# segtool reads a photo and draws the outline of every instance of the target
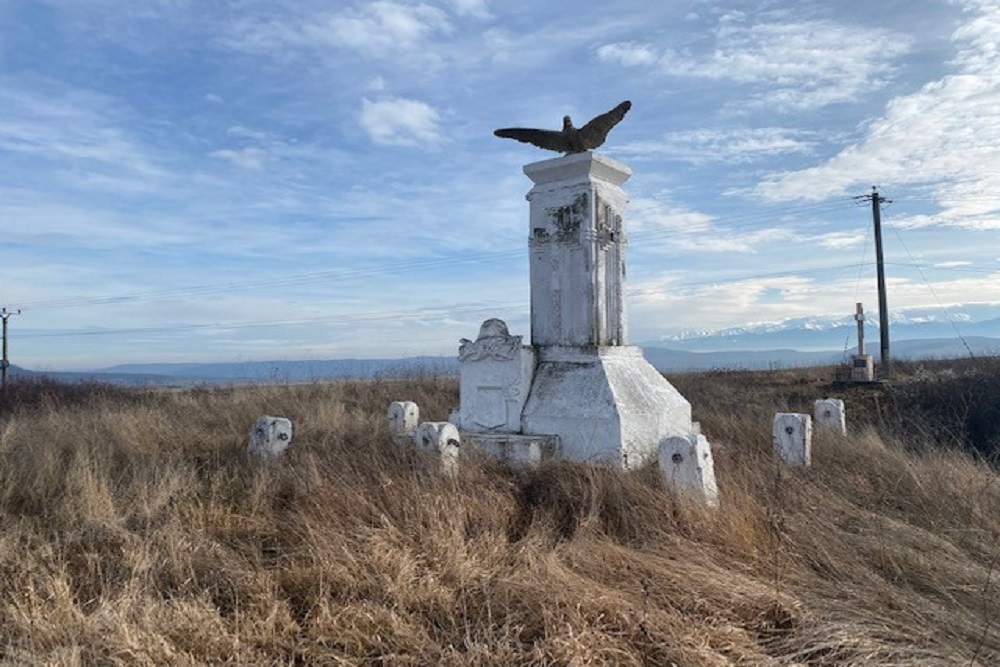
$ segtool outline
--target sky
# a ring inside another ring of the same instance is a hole
[[[503,317],[514,334],[529,335],[527,179],[521,167],[557,155],[491,135],[500,126],[559,128],[566,113],[579,125],[628,98],[634,106],[598,151],[628,165],[628,300],[630,339],[638,344],[674,334],[805,317],[844,317],[858,300],[877,311],[871,205],[863,199],[875,185],[886,200],[882,215],[890,310],[1000,303],[1000,9],[995,0],[842,0],[601,0],[391,0],[0,0],[0,306],[22,311],[9,319],[11,363],[41,370],[88,369],[133,362],[236,361],[453,355],[485,318]]]

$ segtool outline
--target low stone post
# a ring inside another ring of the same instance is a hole
[[[814,419],[818,429],[827,429],[835,432],[841,435],[847,435],[845,408],[843,400],[839,399],[820,399],[815,401],[814,406]]]
[[[773,422],[773,443],[776,452],[787,465],[794,466],[811,466],[811,454],[812,420],[809,415],[797,413],[776,413]]]
[[[417,428],[412,439],[417,447],[437,455],[440,461],[441,470],[446,474],[453,475],[457,474],[460,442],[460,437],[458,429],[455,425],[449,422],[423,422]]]
[[[248,452],[253,455],[270,457],[282,455],[291,442],[293,430],[291,421],[286,418],[267,416],[262,416],[255,423],[250,432],[250,437],[248,447]]]
[[[395,401],[390,404],[388,411],[389,429],[394,442],[401,444],[411,441],[419,423],[419,406],[413,401]]]
[[[658,456],[659,467],[665,483],[669,488],[681,490],[691,495],[704,504],[713,507],[718,506],[718,494],[714,471],[714,466],[711,447],[706,437],[698,433],[693,433],[686,436],[672,436],[661,439]]]

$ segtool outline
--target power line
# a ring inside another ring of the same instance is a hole
[[[309,318],[270,320],[230,323],[208,323],[172,324],[168,327],[147,326],[143,327],[65,330],[43,333],[26,333],[25,338],[81,337],[128,334],[163,333],[173,334],[179,331],[218,330],[238,330],[258,328],[305,326],[326,323],[346,323],[417,320],[483,311],[488,309],[501,310],[517,307],[526,307],[527,302],[485,302],[456,307],[450,306],[428,307],[406,311],[372,311],[347,315],[340,314]]]
[[[280,277],[206,284],[196,284],[166,289],[101,296],[84,296],[20,303],[21,310],[48,310],[120,304],[192,296],[205,296],[235,291],[242,291],[264,287],[293,286],[362,279],[453,266],[457,264],[491,264],[522,256],[522,249],[420,259],[362,267],[293,274]],[[749,228],[774,219],[776,214],[752,213],[712,219],[712,223],[724,227],[726,231]],[[835,200],[782,208],[777,214],[787,216],[831,211],[843,205],[842,201]],[[662,229],[634,233],[633,239],[643,243],[685,236],[677,229]]]
[[[932,264],[922,264],[914,260],[912,263],[892,262],[885,262],[887,266],[909,267],[957,272],[964,272],[981,274],[986,275],[995,275],[1000,273],[1000,268],[996,269],[979,269],[971,267],[957,266],[940,266]],[[898,237],[897,227],[890,226]]]
[[[122,295],[45,301],[28,304],[33,308],[62,308],[86,305],[106,305],[173,297],[202,295],[265,286],[296,285],[394,274],[435,268],[458,263],[494,263],[522,254],[521,249],[452,257],[440,257],[357,268],[295,274],[278,278],[190,286]],[[469,307],[424,308],[413,311],[380,311],[289,320],[227,323],[205,323],[170,326],[169,332],[217,329],[226,330],[265,327],[289,327],[332,322],[355,322],[389,320],[411,320],[459,314],[478,310],[520,307],[527,307],[524,302],[510,304],[486,303]],[[751,280],[792,276],[853,268],[858,265],[851,264],[793,271],[773,272],[729,278],[673,283],[670,288],[729,284]],[[114,329],[81,329],[35,333],[31,338],[54,337],[76,337],[132,334],[160,333],[165,330],[161,327],[146,326]],[[774,218],[775,214],[754,213],[713,219],[712,224],[723,222],[728,229],[752,226]],[[843,206],[843,201],[838,200],[784,208],[776,214],[785,217],[829,211]],[[644,241],[682,235],[679,230],[667,229],[635,234]],[[629,290],[629,296],[648,294],[651,290]]]
[[[966,349],[970,357],[974,359],[975,355],[965,339],[959,331],[949,311],[941,301],[920,267],[916,262],[908,247],[895,227],[891,227],[900,243],[918,271],[935,300],[944,313],[955,333]]]
[[[507,251],[441,258],[442,257],[376,266],[303,273],[274,278],[211,284],[191,285],[169,289],[104,296],[82,297],[22,303],[21,308],[25,310],[50,310],[85,306],[106,305],[188,296],[200,296],[265,287],[318,283],[336,280],[348,280],[409,271],[487,261],[491,262],[509,257],[521,255],[521,251]]]
[[[45,332],[25,332],[24,337],[28,339],[162,333],[174,333],[185,331],[214,330],[239,330],[259,328],[281,327],[286,328],[327,323],[354,323],[388,321],[411,321],[488,311],[492,312],[528,308],[528,301],[512,301],[504,302],[489,301],[468,305],[427,307],[405,310],[371,311],[306,318],[227,323],[209,323],[172,324],[167,327],[150,326],[97,329],[80,329]],[[794,271],[769,272],[733,278],[673,283],[668,286],[673,289],[691,287],[723,285],[770,278],[793,277],[804,274],[814,274],[855,268],[856,264],[846,264]],[[629,297],[661,293],[661,289],[633,289],[627,291]]]

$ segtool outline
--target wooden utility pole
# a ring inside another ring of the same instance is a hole
[[[891,369],[891,363],[889,337],[889,315],[888,311],[881,228],[880,204],[890,202],[879,195],[876,186],[872,186],[872,194],[859,197],[856,199],[870,200],[872,209],[876,254],[878,293],[880,340],[880,377],[884,379],[890,375]]]
[[[8,354],[8,320],[13,315],[20,315],[20,310],[9,311],[6,307],[0,310],[0,318],[2,318],[2,361],[0,361],[0,391],[6,392],[9,363]]]

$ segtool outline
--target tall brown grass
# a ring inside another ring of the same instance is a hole
[[[676,379],[714,445],[722,507],[713,512],[666,491],[653,468],[630,474],[560,461],[522,472],[470,455],[455,479],[445,478],[390,442],[384,413],[390,400],[417,400],[425,419],[444,419],[457,398],[457,382],[432,376],[395,380],[135,393],[110,390],[29,392],[0,413],[0,655],[4,664],[87,665],[733,665],[1000,665],[1000,480],[994,468],[955,449],[913,446],[885,420],[852,415],[850,437],[817,434],[811,470],[788,470],[772,462],[769,423],[775,409],[800,409],[831,392],[806,371],[777,376],[717,373]],[[287,416],[296,423],[293,443],[284,459],[262,463],[244,454],[249,427],[262,414]]]

